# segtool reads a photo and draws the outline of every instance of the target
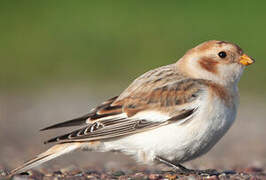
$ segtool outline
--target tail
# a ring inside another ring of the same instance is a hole
[[[57,157],[75,150],[81,147],[81,144],[79,143],[66,143],[62,144],[56,144],[46,151],[40,154],[32,160],[28,161],[21,166],[11,171],[10,173],[11,177],[12,175],[27,171],[28,170],[43,163],[48,161]]]

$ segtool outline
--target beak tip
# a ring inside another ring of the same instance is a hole
[[[254,59],[250,57],[245,54],[244,54],[240,57],[240,61],[239,62],[245,66],[247,66],[254,63],[256,61]]]

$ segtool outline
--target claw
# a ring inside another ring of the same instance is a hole
[[[206,170],[196,170],[196,173],[199,175],[204,175],[215,176],[213,175],[217,176],[221,174],[216,170],[214,169],[208,169]]]

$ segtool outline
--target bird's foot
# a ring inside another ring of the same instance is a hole
[[[193,169],[189,169],[179,164],[177,165],[178,169],[175,169],[182,173],[187,174],[194,174],[206,176],[218,176],[220,174],[217,170],[213,169],[199,170]]]
[[[180,164],[175,164],[170,161],[165,159],[161,157],[156,157],[156,159],[160,162],[165,164],[173,168],[174,171],[178,173],[189,174],[195,174],[205,176],[215,176],[213,175],[217,176],[221,174],[216,170],[214,169],[199,170],[189,169],[185,167]]]
[[[191,171],[195,173],[194,174],[200,175],[213,176],[219,176],[220,174],[217,170],[213,169],[207,169],[205,170],[193,170]]]

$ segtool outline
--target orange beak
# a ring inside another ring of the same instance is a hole
[[[239,63],[244,64],[242,65],[247,66],[254,63],[256,61],[254,60],[250,57],[245,54],[243,54],[239,59]]]

